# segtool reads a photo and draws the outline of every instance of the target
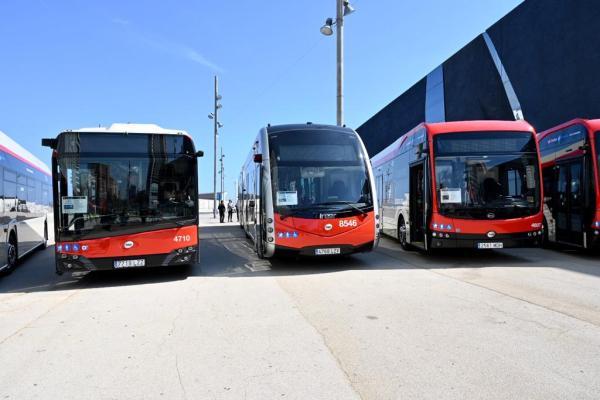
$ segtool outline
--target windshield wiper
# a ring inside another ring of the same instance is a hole
[[[357,211],[361,213],[361,215],[365,216],[368,214],[364,210],[356,206],[352,203],[347,201],[339,200],[341,201],[328,202],[322,203],[317,204],[320,205],[329,205],[342,204],[347,205]]]

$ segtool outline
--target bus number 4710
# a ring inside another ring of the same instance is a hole
[[[191,241],[191,236],[189,235],[175,235],[173,241],[176,242],[187,242]]]

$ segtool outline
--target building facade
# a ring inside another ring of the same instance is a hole
[[[586,118],[600,118],[600,36],[597,23],[600,19],[600,0],[525,0],[525,1],[386,106],[357,129],[372,157],[419,123],[466,120],[504,120],[525,119],[540,131],[577,117]]]

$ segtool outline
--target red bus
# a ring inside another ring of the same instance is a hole
[[[88,128],[62,132],[54,139],[43,139],[42,144],[53,148],[52,165],[57,272],[103,270],[188,264],[198,261],[198,223],[197,158],[203,152],[196,152],[191,137],[184,131],[170,130],[151,124],[114,124],[108,128]]]
[[[278,254],[313,256],[341,255],[372,250],[377,245],[378,219],[377,205],[370,162],[362,141],[356,132],[348,128],[307,123],[292,125],[268,126],[260,131],[240,174],[238,205],[240,212],[240,224],[254,243],[258,257],[271,257]]]
[[[546,242],[559,243],[589,249],[598,248],[600,244],[600,196],[598,155],[599,157],[600,120],[575,119],[538,134],[538,139],[542,162],[544,193],[544,216],[545,234],[544,238]]]
[[[467,122],[422,123],[372,158],[380,206],[382,232],[397,239],[403,248],[415,248],[425,251],[444,248],[494,249],[523,246],[538,246],[542,238],[542,194],[539,156],[534,129],[524,121],[465,121]]]

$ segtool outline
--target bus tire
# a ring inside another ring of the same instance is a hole
[[[48,226],[46,221],[44,224],[44,234],[43,243],[41,247],[42,249],[46,249],[48,246]]]
[[[265,257],[265,253],[264,246],[262,238],[262,235],[258,235],[257,233],[256,248],[256,253],[259,259],[264,259]]]
[[[16,268],[18,260],[18,243],[16,234],[13,230],[10,234],[7,249],[7,264],[6,273],[10,273]]]
[[[549,236],[548,225],[546,218],[544,218],[543,221],[543,231],[541,245],[542,248],[549,248],[550,246]]]
[[[401,216],[399,219],[398,223],[397,230],[398,241],[403,250],[410,250],[410,246],[407,241],[406,232],[406,225],[403,217]]]

